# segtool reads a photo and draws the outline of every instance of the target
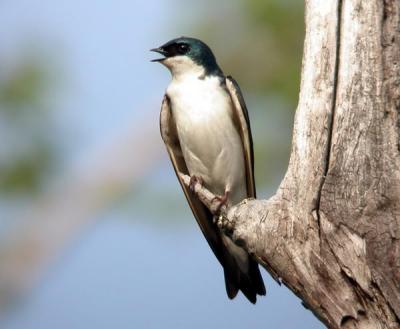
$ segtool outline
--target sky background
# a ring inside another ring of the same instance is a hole
[[[262,270],[268,294],[253,306],[241,295],[231,302],[226,296],[222,270],[199,230],[182,194],[159,135],[159,107],[170,76],[165,68],[149,61],[155,56],[147,51],[179,35],[191,35],[203,39],[214,49],[220,64],[227,74],[232,74],[241,85],[249,108],[256,145],[256,178],[260,197],[271,196],[285,173],[289,151],[294,108],[297,100],[302,38],[302,9],[290,1],[277,2],[243,1],[200,2],[151,0],[147,1],[3,0],[0,5],[0,251],[14,241],[23,241],[26,234],[39,234],[41,241],[49,238],[48,249],[40,252],[48,258],[35,274],[32,283],[6,298],[7,303],[0,315],[0,327],[5,329],[90,328],[195,328],[323,328],[321,324],[286,287],[280,287]],[[287,27],[289,20],[301,22],[295,32]],[[19,270],[16,277],[29,275]]]

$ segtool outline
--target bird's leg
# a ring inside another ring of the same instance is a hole
[[[200,176],[192,175],[190,177],[189,187],[192,192],[194,192],[194,188],[196,183],[199,183],[202,187],[203,185],[203,180]]]
[[[230,192],[229,190],[225,190],[225,192],[223,196],[215,196],[212,200],[212,202],[217,201],[219,201],[219,203],[216,209],[217,214],[218,213],[223,205],[226,205],[227,202],[229,197]]]

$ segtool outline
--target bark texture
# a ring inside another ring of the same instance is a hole
[[[248,200],[222,212],[217,223],[238,243],[244,246],[274,278],[288,286],[320,320],[330,328],[400,328],[400,112],[400,0],[307,0],[306,5],[306,34],[304,48],[300,97],[295,119],[291,155],[287,173],[275,195],[270,200]],[[212,209],[212,194],[197,185],[196,191]]]

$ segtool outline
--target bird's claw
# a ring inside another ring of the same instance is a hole
[[[203,180],[200,176],[192,175],[191,177],[190,175],[189,188],[192,192],[194,192],[196,183],[199,183],[202,187],[203,185]]]
[[[212,203],[215,203],[213,202],[218,201],[219,203],[217,207],[216,208],[216,212],[219,213],[222,207],[223,206],[227,204],[228,199],[229,195],[229,191],[225,191],[225,194],[222,196],[216,196],[212,199]]]

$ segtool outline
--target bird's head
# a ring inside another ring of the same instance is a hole
[[[166,66],[171,72],[173,76],[176,76],[186,74],[211,75],[221,75],[222,73],[211,50],[205,43],[198,39],[187,37],[180,37],[169,41],[160,47],[150,50],[161,54],[165,57],[152,60],[154,62],[158,62]]]

